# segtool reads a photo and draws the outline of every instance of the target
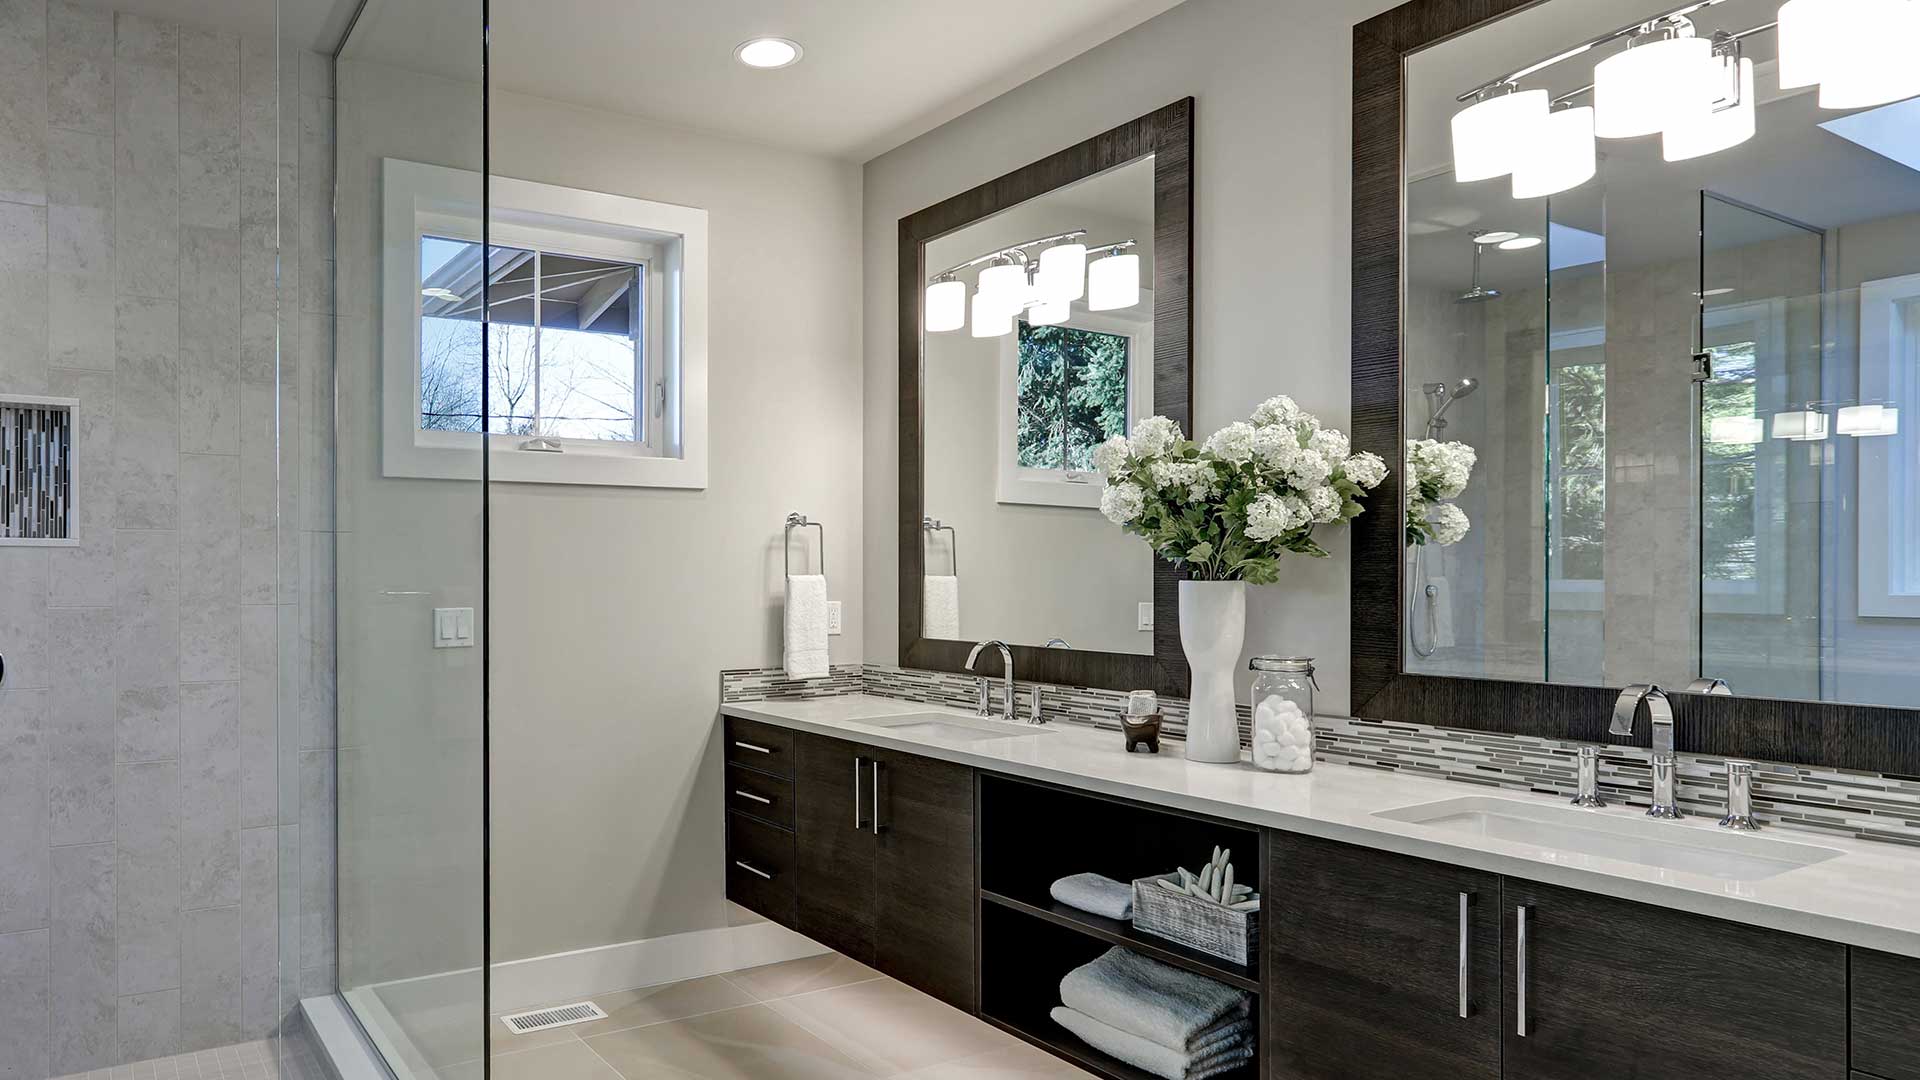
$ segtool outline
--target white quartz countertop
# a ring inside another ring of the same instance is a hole
[[[1120,733],[1056,722],[1037,730],[1010,724],[1008,737],[960,742],[924,732],[902,732],[865,722],[915,714],[970,715],[956,710],[867,694],[823,698],[726,703],[723,714],[1091,791],[1726,919],[1920,958],[1920,850],[1799,830],[1767,829],[1758,834],[1729,833],[1704,816],[1659,823],[1661,828],[1696,831],[1699,845],[1728,849],[1762,836],[1830,849],[1839,855],[1762,880],[1735,881],[1379,817],[1376,813],[1467,795],[1564,806],[1562,799],[1321,762],[1307,775],[1273,775],[1250,766],[1188,762],[1178,741],[1163,741],[1161,754],[1126,754]],[[1640,808],[1617,806],[1579,813],[1644,818]]]

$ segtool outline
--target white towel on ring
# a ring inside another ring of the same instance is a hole
[[[956,575],[928,575],[923,577],[923,594],[922,637],[933,639],[960,640],[959,583]]]
[[[824,575],[789,575],[786,580],[784,663],[786,676],[796,679],[823,678],[829,676],[828,609],[827,580]]]

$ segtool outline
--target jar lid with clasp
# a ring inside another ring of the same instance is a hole
[[[1250,660],[1248,669],[1263,672],[1279,672],[1304,674],[1318,689],[1313,657],[1257,656]]]

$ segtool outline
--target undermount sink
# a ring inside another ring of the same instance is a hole
[[[860,723],[906,734],[938,737],[952,741],[980,741],[1021,737],[1048,733],[1049,728],[978,717],[970,717],[944,713],[917,713],[899,716],[863,719]]]
[[[1531,847],[1543,861],[1572,862],[1595,857],[1732,881],[1760,881],[1838,856],[1837,849],[1744,833],[1723,832],[1645,817],[1636,809],[1595,810],[1515,799],[1468,796],[1377,812],[1374,816]]]

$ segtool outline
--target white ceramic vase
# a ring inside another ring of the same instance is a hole
[[[1239,761],[1240,744],[1236,705],[1235,677],[1243,646],[1246,620],[1246,585],[1240,581],[1180,581],[1178,585],[1180,640],[1191,670],[1191,690],[1185,756],[1194,762],[1231,763]]]

